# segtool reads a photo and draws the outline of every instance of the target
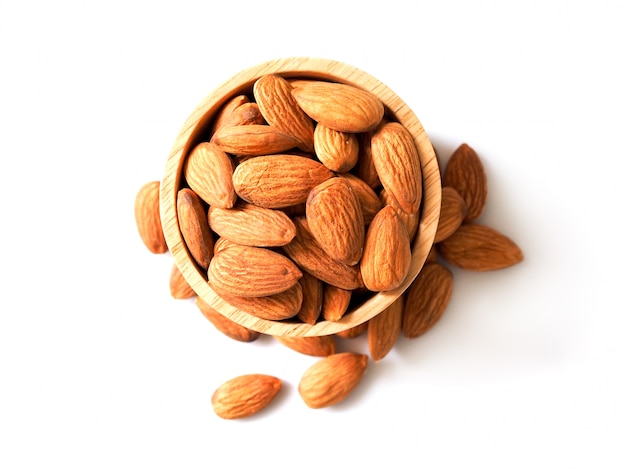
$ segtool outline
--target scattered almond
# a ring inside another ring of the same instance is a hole
[[[464,222],[471,222],[475,220],[482,214],[485,207],[488,193],[487,180],[486,174],[481,160],[475,150],[464,142],[455,150],[445,166],[445,171],[443,177],[443,186],[453,187],[464,200],[467,208]]]
[[[196,297],[196,305],[205,318],[211,322],[215,328],[230,338],[237,341],[244,342],[252,342],[259,338],[260,334],[261,333],[242,326],[218,312],[200,297]]]
[[[369,320],[367,329],[368,337],[368,346],[371,358],[376,362],[380,361],[391,351],[402,331],[402,319],[404,304],[404,296],[400,296],[388,307],[380,313]]]
[[[238,419],[248,417],[257,413],[269,405],[281,389],[282,383],[280,379],[269,375],[259,374],[248,374],[239,376],[229,380],[218,387],[214,392],[211,398],[212,406],[216,415],[224,419]]]
[[[168,251],[161,223],[159,198],[160,196],[160,181],[153,181],[147,183],[140,188],[135,198],[134,211],[135,219],[138,232],[142,241],[148,250],[154,254],[161,254]]]
[[[335,353],[336,347],[334,335],[325,335],[323,336],[275,336],[275,339],[282,344],[296,351],[306,355],[324,357]]]
[[[192,298],[196,296],[195,292],[184,277],[176,264],[173,264],[171,269],[169,281],[170,293],[173,299],[187,299]]]

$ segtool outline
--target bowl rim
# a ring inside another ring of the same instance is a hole
[[[275,336],[318,336],[338,333],[359,325],[372,318],[390,306],[411,284],[423,267],[433,245],[440,214],[441,196],[441,176],[436,154],[429,138],[416,115],[406,103],[387,86],[366,72],[354,66],[335,60],[313,57],[288,57],[268,61],[243,69],[217,87],[202,100],[185,121],[176,138],[166,161],[164,174],[160,187],[160,213],[165,239],[176,266],[195,293],[214,309],[240,325],[258,332]],[[237,94],[248,93],[256,79],[274,73],[290,78],[304,78],[321,79],[350,84],[370,91],[381,99],[387,112],[392,114],[411,134],[418,150],[422,176],[422,195],[419,224],[412,246],[412,257],[408,275],[400,286],[390,291],[376,293],[364,302],[349,311],[338,321],[320,320],[314,324],[286,320],[280,321],[265,320],[231,306],[219,297],[211,288],[188,253],[179,228],[176,206],[176,197],[180,185],[184,161],[190,151],[199,141],[219,108]]]

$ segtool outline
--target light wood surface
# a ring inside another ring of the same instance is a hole
[[[441,198],[441,178],[435,153],[427,134],[412,109],[384,84],[367,73],[347,64],[321,58],[296,57],[273,60],[243,70],[219,86],[203,100],[191,114],[181,128],[168,157],[162,182],[160,199],[162,224],[169,249],[182,274],[197,294],[222,314],[242,325],[265,334],[280,336],[310,336],[334,334],[365,322],[385,309],[408,287],[420,271],[432,246],[439,218]],[[285,77],[323,79],[350,84],[370,91],[380,98],[389,112],[408,129],[414,139],[419,153],[423,178],[423,194],[420,225],[412,248],[412,260],[409,273],[402,285],[392,291],[377,294],[356,308],[346,313],[342,319],[334,322],[320,321],[314,325],[289,320],[280,322],[263,320],[233,307],[221,300],[209,286],[203,274],[198,271],[187,252],[179,229],[176,211],[176,195],[180,185],[183,163],[189,151],[201,140],[217,110],[229,99],[237,94],[249,92],[254,81],[265,74],[278,73]]]

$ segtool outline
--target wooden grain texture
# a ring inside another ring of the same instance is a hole
[[[215,309],[232,320],[250,329],[275,336],[310,336],[327,335],[346,330],[365,322],[384,310],[405,291],[420,271],[431,249],[439,220],[441,197],[441,177],[434,150],[426,132],[412,109],[384,84],[362,70],[341,62],[320,58],[292,57],[269,61],[243,70],[219,86],[200,103],[183,124],[168,156],[161,186],[160,202],[161,216],[165,237],[174,261],[189,284],[200,297]],[[294,320],[277,322],[261,319],[232,307],[217,296],[207,282],[206,273],[198,270],[187,251],[180,232],[176,212],[176,195],[179,188],[184,160],[189,151],[205,136],[213,118],[221,106],[237,95],[249,92],[256,79],[273,72],[287,78],[306,79],[321,79],[350,84],[368,90],[380,98],[388,112],[394,115],[397,120],[408,129],[414,139],[419,154],[423,180],[422,185],[423,194],[421,218],[412,248],[412,257],[409,273],[404,282],[394,290],[377,294],[347,313],[338,321],[320,321],[313,325]]]

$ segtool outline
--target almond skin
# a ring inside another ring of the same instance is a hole
[[[453,289],[453,274],[448,268],[437,262],[426,262],[419,274],[404,294],[404,302],[402,322],[402,332],[406,338],[415,338],[429,331],[442,317],[449,303]]]
[[[245,297],[236,295],[220,290],[210,283],[209,284],[216,294],[226,302],[238,309],[265,320],[278,321],[293,318],[300,310],[303,300],[303,291],[300,283],[298,282],[291,288],[281,293],[267,296],[257,297]]]
[[[362,380],[368,364],[368,355],[350,352],[336,353],[319,360],[305,371],[299,383],[298,390],[301,397],[309,408],[318,409],[334,405],[344,400]]]
[[[296,337],[294,336],[289,337],[285,336],[285,337],[276,336],[275,339],[282,344],[296,351],[309,356],[325,357],[335,353],[336,349],[335,338],[331,335],[327,335],[323,336]]]
[[[220,124],[220,127],[230,127],[255,124],[256,125],[262,125],[267,124],[261,112],[257,103],[246,102],[242,104],[234,109]]]
[[[437,229],[433,243],[438,243],[447,238],[454,233],[463,222],[467,212],[467,207],[464,200],[452,186],[446,187],[442,187],[441,207],[440,216]]]
[[[400,296],[387,308],[369,320],[367,329],[368,333],[368,345],[370,356],[375,362],[379,362],[391,351],[402,331],[402,319],[404,304],[404,296]]]
[[[369,224],[378,211],[382,208],[383,204],[376,193],[365,181],[350,173],[343,173],[337,176],[347,180],[350,185],[360,204],[363,217],[363,221],[365,225],[369,225]]]
[[[266,208],[239,201],[232,209],[223,209],[216,207],[210,207],[208,213],[208,222],[212,230],[222,237],[242,245],[265,247],[272,247],[283,246],[292,240],[296,232],[295,226],[289,217],[282,211]]]
[[[360,204],[351,186],[344,178],[332,178],[314,187],[309,194],[306,203],[306,216],[310,232],[328,255],[337,260],[349,265],[356,265],[362,256],[365,233],[364,223]]]
[[[464,220],[466,223],[474,221],[483,213],[486,203],[488,194],[487,177],[481,160],[475,150],[467,144],[463,142],[454,152],[446,164],[442,183],[444,187],[448,186],[454,188],[466,203],[467,211]]]
[[[333,171],[340,173],[344,173],[349,171],[356,165],[359,155],[359,143],[357,134],[337,131],[326,126],[320,123],[315,127],[314,136],[314,145],[317,158],[328,168]]]
[[[161,254],[167,252],[168,249],[163,232],[160,216],[160,204],[159,200],[160,194],[160,181],[153,181],[145,184],[140,188],[136,195],[134,207],[134,212],[137,230],[143,243],[150,252],[154,254]]]
[[[295,138],[281,130],[269,125],[255,124],[247,124],[249,125],[227,126],[220,128],[213,136],[211,142],[213,142],[226,153],[241,156],[254,156],[274,154],[284,152],[297,146],[298,142]]]
[[[232,114],[238,107],[242,105],[251,102],[247,95],[243,94],[235,96],[227,101],[219,110],[216,115],[214,122],[213,123],[209,135],[210,139],[218,129],[230,122]]]
[[[393,207],[385,206],[373,219],[368,229],[365,240],[363,256],[361,260],[360,267],[363,282],[366,288],[374,292],[392,290],[399,286],[407,276],[411,261],[411,249],[409,236],[404,224]]]
[[[212,142],[202,142],[193,149],[186,159],[184,167],[184,175],[188,185],[207,205],[225,208],[231,208],[235,204],[237,196],[232,183],[232,175],[235,167],[229,156]]]
[[[195,292],[183,276],[176,264],[173,264],[170,274],[169,285],[172,298],[177,299],[187,299],[192,298],[196,296]]]
[[[359,337],[367,331],[369,321],[360,324],[353,327],[346,329],[348,330],[343,330],[336,333],[336,336],[346,339],[351,339]]]
[[[397,122],[388,122],[377,129],[371,140],[371,149],[373,162],[383,187],[392,195],[402,209],[408,214],[416,213],[420,207],[422,194],[422,177],[419,157],[415,143],[412,136],[404,126]]]
[[[206,209],[201,199],[197,196],[195,192],[188,188],[182,188],[177,195],[177,211],[180,231],[184,241],[192,257],[203,270],[207,269],[213,256],[214,237],[208,225]]]
[[[450,236],[437,245],[439,255],[451,264],[463,269],[471,271],[491,271],[506,268],[521,262],[523,258],[523,252],[511,239],[495,229],[486,225],[464,223]]]
[[[220,290],[236,296],[249,297],[258,297],[278,294],[287,290],[294,286],[303,275],[295,264],[285,256],[269,249],[232,244],[214,255],[209,266],[208,275],[211,285]]]
[[[216,415],[224,419],[238,419],[248,417],[257,413],[269,405],[281,389],[282,384],[281,380],[273,376],[262,374],[246,374],[231,379],[219,386],[214,392],[211,398],[212,407]]]
[[[329,285],[325,285],[323,291],[323,300],[322,315],[325,320],[330,321],[336,321],[340,320],[348,309],[352,296],[352,291]]]
[[[309,193],[315,186],[333,177],[333,173],[319,162],[306,157],[284,154],[260,156],[248,160],[240,164],[236,169],[232,177],[236,193],[245,201],[263,207],[280,209],[305,203]]]
[[[361,278],[361,274],[358,266],[351,266],[336,260],[328,255],[317,242],[309,230],[307,221],[305,217],[296,217],[293,219],[296,226],[296,235],[293,240],[282,248],[287,255],[304,271],[308,272],[322,281],[341,288],[349,290],[364,286]]]
[[[291,93],[293,88],[285,78],[275,74],[271,74],[257,79],[253,87],[253,94],[261,112],[268,124],[295,138],[298,142],[298,147],[307,152],[313,152],[314,148],[313,142],[314,124],[310,117],[302,110]]]
[[[303,292],[303,299],[301,307],[297,315],[298,319],[305,323],[312,325],[316,323],[322,311],[323,299],[323,283],[317,278],[305,271],[303,271],[303,275],[299,282],[301,284]]]
[[[196,297],[196,305],[205,318],[210,321],[217,330],[234,340],[242,342],[252,342],[259,338],[260,334],[259,332],[249,329],[231,320],[220,313],[203,300],[201,297]]]
[[[406,213],[399,205],[393,196],[388,191],[383,188],[380,192],[380,200],[383,205],[388,205],[393,207],[404,224],[407,230],[407,232],[411,241],[413,240],[417,232],[419,226],[420,216],[419,212],[411,214]]]
[[[371,93],[353,86],[345,84],[319,81],[306,81],[300,83],[293,89],[292,94],[305,113],[315,121],[340,132],[355,133],[365,132],[375,127],[382,119],[384,112],[384,106],[380,99]]]

